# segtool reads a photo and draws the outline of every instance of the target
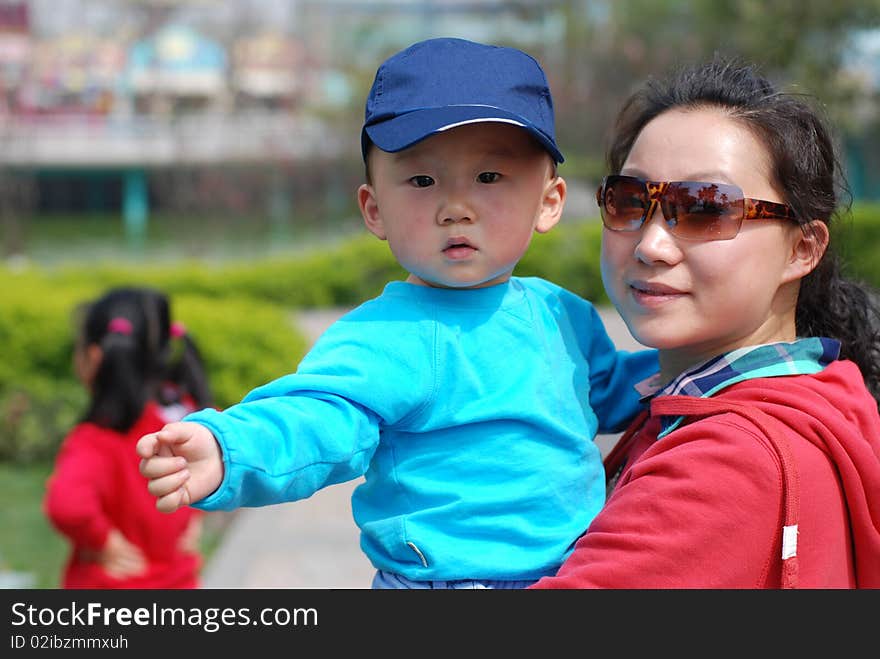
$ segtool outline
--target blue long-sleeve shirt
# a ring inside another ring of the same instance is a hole
[[[324,486],[366,476],[351,498],[354,518],[361,531],[361,547],[376,568],[395,572],[412,579],[530,579],[554,573],[604,502],[604,472],[594,434],[621,430],[641,406],[633,385],[657,371],[656,351],[617,352],[592,304],[543,279],[514,277],[505,283],[481,289],[450,290],[392,281],[380,296],[353,310],[329,327],[294,372],[251,391],[242,402],[223,411],[203,410],[186,418],[207,425],[222,446],[225,474],[220,488],[195,506],[207,510],[267,505],[306,498]]]

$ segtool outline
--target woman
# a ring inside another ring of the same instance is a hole
[[[665,83],[651,81],[626,102],[618,119],[609,154],[610,172],[597,193],[603,222],[602,274],[611,299],[637,341],[659,349],[660,374],[644,385],[651,409],[635,421],[605,461],[611,495],[556,576],[539,580],[537,588],[831,588],[880,587],[880,422],[876,400],[880,390],[880,347],[877,306],[872,292],[841,277],[830,244],[830,225],[836,212],[839,171],[831,138],[819,115],[802,99],[779,92],[751,67],[719,59],[681,72]]]

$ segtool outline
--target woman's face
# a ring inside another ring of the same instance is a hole
[[[737,236],[728,240],[702,241],[684,240],[671,235],[658,207],[637,232],[603,231],[602,274],[606,290],[634,337],[645,345],[660,348],[661,374],[666,381],[695,363],[739,347],[779,341],[792,341],[795,337],[794,310],[802,269],[794,265],[802,232],[796,223],[782,220],[744,221]],[[739,185],[747,197],[782,203],[782,198],[771,182],[769,153],[751,131],[716,107],[693,110],[668,110],[651,121],[642,129],[620,173],[654,181],[705,181]]]

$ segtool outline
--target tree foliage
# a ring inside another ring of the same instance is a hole
[[[660,76],[680,65],[706,59],[716,52],[754,62],[767,76],[787,89],[811,94],[825,104],[829,116],[843,132],[871,137],[879,126],[877,82],[867,82],[847,66],[857,34],[880,29],[880,0],[636,0],[566,0],[553,4],[564,14],[565,36],[561,44],[547,44],[543,56],[552,75],[560,142],[593,157],[604,152],[605,140],[615,114],[625,97],[648,76]],[[880,61],[873,74],[880,77]]]

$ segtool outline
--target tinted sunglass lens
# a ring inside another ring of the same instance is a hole
[[[646,205],[646,190],[643,182],[625,177],[610,177],[606,182],[604,191],[603,222],[607,228],[618,231],[634,231],[639,229],[642,223]]]
[[[712,183],[682,182],[671,184],[664,195],[663,210],[667,218],[675,218],[675,222],[670,222],[670,231],[681,238],[695,240],[723,240],[732,238],[737,235],[743,215],[743,194],[736,186]]]

